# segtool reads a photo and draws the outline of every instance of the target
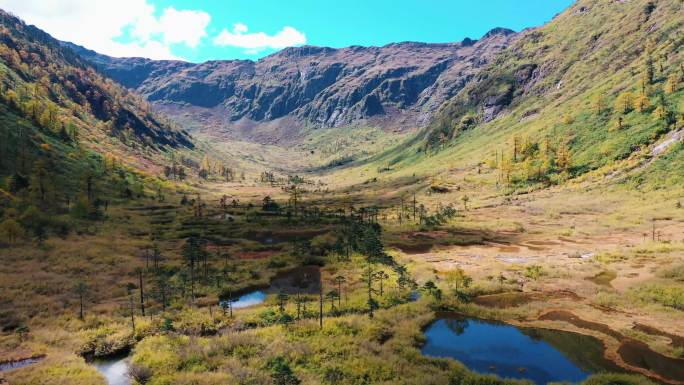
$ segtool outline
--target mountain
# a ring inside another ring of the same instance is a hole
[[[507,180],[520,187],[539,182],[558,182],[596,170],[598,176],[622,174],[621,168],[639,170],[650,179],[654,165],[665,179],[653,178],[659,183],[681,179],[684,154],[678,140],[684,127],[684,3],[678,0],[589,1],[579,0],[544,26],[522,32],[440,110],[428,127],[422,145],[430,153],[458,154],[499,168]],[[407,153],[400,156],[409,159]]]
[[[159,61],[137,58],[112,58],[65,43],[116,81],[146,97],[156,108],[190,129],[196,129],[228,139],[243,139],[272,144],[286,144],[305,127],[375,126],[391,131],[425,127],[414,139],[380,157],[383,166],[399,164],[407,166],[424,161],[415,157],[416,150],[430,152],[446,150],[471,152],[481,160],[506,169],[507,179],[520,184],[557,182],[640,156],[661,141],[677,136],[682,124],[682,98],[680,85],[684,80],[682,52],[684,21],[681,0],[592,1],[580,0],[545,25],[518,33],[498,27],[479,39],[447,44],[398,43],[380,47],[351,47],[340,49],[309,47],[289,48],[257,61],[215,61],[198,64],[175,61]],[[504,153],[515,160],[502,159]],[[535,178],[529,170],[538,169]],[[518,157],[521,150],[529,153]]]
[[[10,14],[0,10],[0,182],[0,197],[28,204],[36,210],[55,215],[64,213],[77,198],[86,194],[89,207],[95,207],[109,199],[133,196],[134,190],[143,195],[143,176],[160,172],[169,151],[191,151],[196,146],[190,136],[153,111],[144,99],[102,75],[88,62],[43,31],[22,21]],[[103,193],[96,196],[95,189]]]
[[[69,49],[62,46],[60,42],[38,28],[26,24],[18,18],[0,10],[0,86],[2,93],[3,114],[12,114],[25,119],[38,128],[43,134],[58,133],[67,141],[74,140],[76,135],[85,143],[95,143],[105,137],[115,138],[118,145],[146,147],[158,150],[165,148],[193,148],[192,140],[186,132],[173,127],[161,117],[153,113],[144,99],[125,89],[96,71],[91,64]]]
[[[212,61],[196,64],[179,61],[160,61],[138,58],[112,58],[69,43],[65,43],[117,82],[143,95],[159,109],[186,122],[188,114],[193,116],[195,125],[223,131],[276,120],[286,125],[336,127],[365,122],[391,128],[412,128],[425,125],[442,103],[454,96],[500,52],[516,40],[518,36],[511,30],[496,28],[477,41],[466,39],[461,43],[433,44],[406,42],[377,47],[354,46],[340,49],[308,46],[285,49],[257,61],[242,60]]]

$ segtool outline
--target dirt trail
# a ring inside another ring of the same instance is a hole
[[[676,143],[680,141],[684,140],[684,128],[680,128],[667,134],[662,140],[662,141],[654,146],[653,147],[650,152],[651,158],[639,166],[625,172],[621,175],[619,171],[609,177],[625,176],[631,173],[639,172],[645,170],[655,162],[661,154],[663,154],[669,148]]]
[[[656,156],[664,152],[668,148],[675,143],[684,139],[684,129],[681,128],[668,134],[662,142],[654,147],[651,152],[651,156]]]

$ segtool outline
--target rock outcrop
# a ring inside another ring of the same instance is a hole
[[[113,58],[67,43],[82,56],[96,65],[108,76],[143,95],[166,113],[178,117],[187,124],[228,131],[240,121],[263,122],[287,117],[286,121],[325,127],[336,127],[363,122],[401,130],[424,126],[442,104],[461,90],[499,52],[510,44],[517,37],[513,31],[497,27],[478,41],[467,39],[459,43],[433,44],[406,42],[377,47],[354,46],[340,49],[308,46],[285,49],[255,62],[246,60],[212,61],[196,64],[179,61],[160,61],[138,58]]]

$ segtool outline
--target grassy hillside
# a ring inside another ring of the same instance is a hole
[[[497,182],[517,190],[560,183],[590,173],[600,176],[631,170],[637,181],[646,179],[656,185],[684,183],[680,171],[684,155],[676,140],[655,153],[653,146],[674,136],[684,125],[684,71],[682,2],[675,0],[656,1],[579,1],[544,26],[524,32],[522,37],[499,55],[491,66],[480,74],[477,79],[444,106],[440,115],[422,135],[423,140],[416,140],[379,156],[373,166],[387,164],[411,173],[429,169],[432,173],[452,167],[482,165],[495,170]]]
[[[76,220],[97,219],[110,202],[134,199],[158,191],[161,182],[152,176],[160,173],[161,166],[170,152],[189,152],[195,146],[188,135],[151,112],[144,101],[99,74],[79,57],[42,31],[0,10],[0,152],[0,206],[2,242],[12,243],[23,237],[44,239],[52,233],[64,235],[75,225],[69,218]]]
[[[82,131],[93,134],[98,130],[116,138],[133,148],[134,142],[159,149],[165,147],[193,147],[186,133],[174,128],[167,122],[151,113],[148,105],[140,98],[99,74],[85,61],[70,50],[61,46],[57,40],[35,27],[26,25],[20,20],[2,11],[0,15],[0,48],[3,103],[18,111],[44,129],[60,132],[64,129],[63,138],[79,136],[87,138]]]

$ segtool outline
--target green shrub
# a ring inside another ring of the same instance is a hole
[[[625,374],[604,373],[602,374],[597,374],[590,377],[585,381],[584,380],[583,385],[655,385],[655,383],[642,376],[637,375]]]
[[[271,371],[271,376],[273,380],[275,385],[297,385],[301,382],[293,373],[289,365],[283,357],[276,357],[269,362],[267,366]]]
[[[667,286],[656,284],[644,286],[632,290],[632,292],[636,297],[645,302],[654,302],[665,306],[684,311],[684,288],[673,286]]]

